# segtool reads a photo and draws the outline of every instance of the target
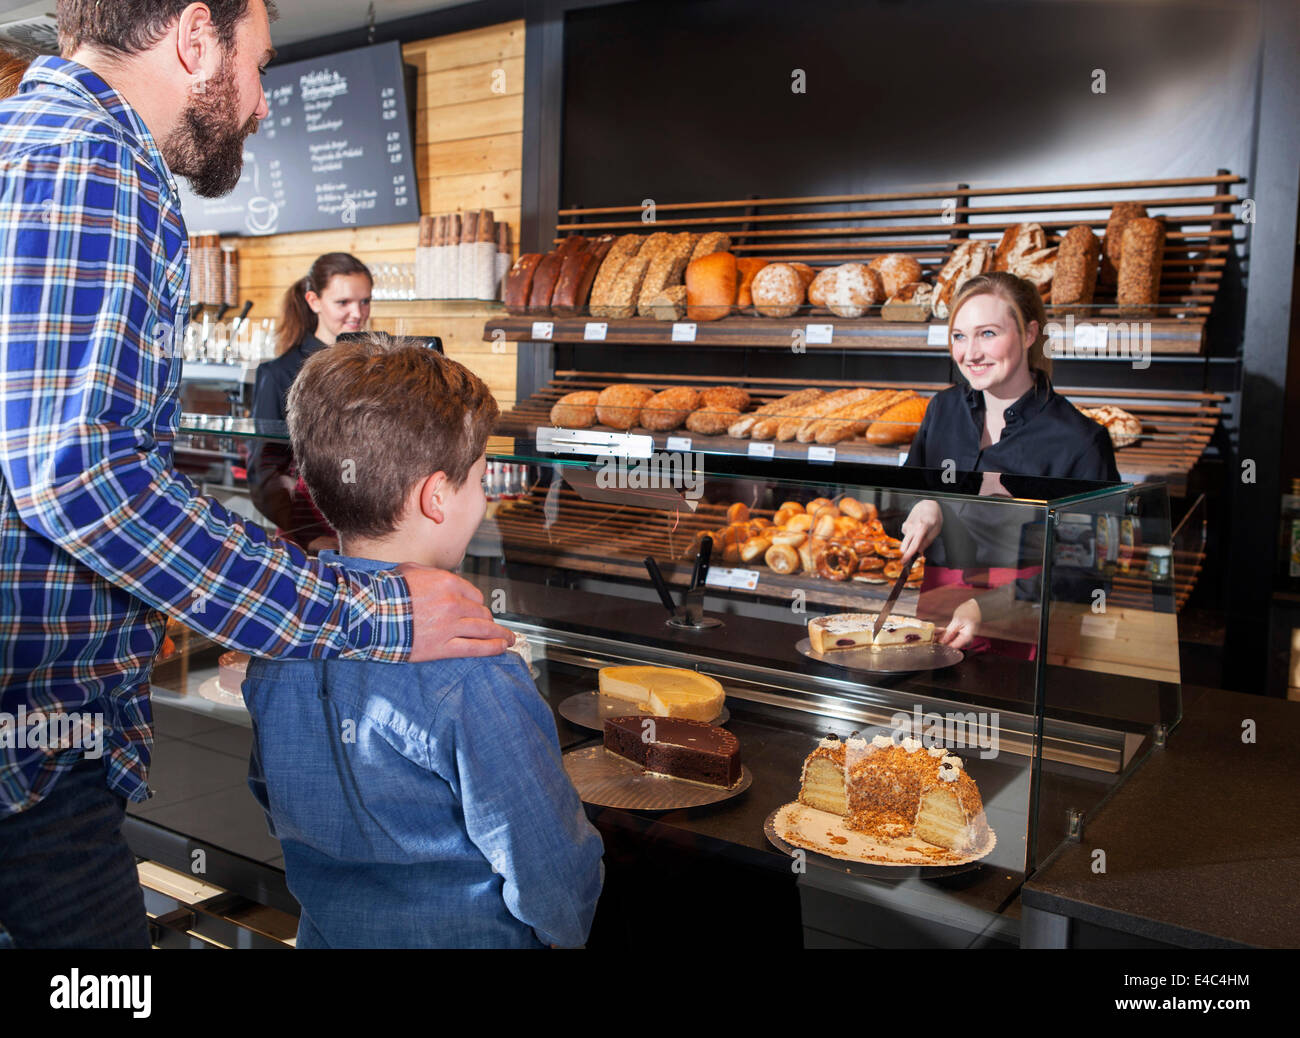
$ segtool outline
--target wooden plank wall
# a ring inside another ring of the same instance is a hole
[[[403,45],[405,60],[419,68],[416,154],[422,213],[488,208],[511,225],[516,254],[519,230],[522,154],[525,22],[520,20]],[[254,300],[254,319],[277,315],[285,288],[306,274],[315,257],[330,251],[350,251],[368,264],[413,263],[418,229],[412,224],[239,239],[242,298]],[[489,308],[431,302],[375,303],[371,324],[378,330],[442,336],[448,355],[466,364],[488,382],[502,407],[513,406],[515,399],[515,343],[498,344],[498,354],[481,338]]]

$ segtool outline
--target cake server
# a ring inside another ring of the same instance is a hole
[[[873,640],[877,637],[890,614],[899,596],[910,573],[914,559],[910,559],[903,564],[903,568],[895,582],[891,591],[873,626]]]

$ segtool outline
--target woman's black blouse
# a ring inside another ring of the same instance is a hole
[[[928,407],[905,464],[910,467],[938,469],[955,466],[956,472],[989,472],[1118,483],[1120,478],[1109,433],[1056,393],[1046,375],[1035,372],[1035,385],[1005,411],[1005,427],[998,442],[980,450],[985,416],[984,396],[963,381],[937,394]]]
[[[301,343],[275,359],[261,363],[257,368],[251,416],[255,420],[284,422],[287,418],[287,397],[292,386],[307,359],[328,347],[309,334]],[[292,451],[287,443],[255,439],[250,448],[248,470],[250,495],[257,506],[262,509],[262,494],[269,479],[275,475],[288,473],[293,465]]]

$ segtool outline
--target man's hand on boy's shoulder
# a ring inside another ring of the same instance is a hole
[[[495,656],[505,651],[514,641],[513,633],[493,621],[491,612],[484,606],[482,593],[466,580],[444,570],[408,563],[397,567],[397,572],[407,581],[412,604],[413,624],[412,663],[440,659]]]

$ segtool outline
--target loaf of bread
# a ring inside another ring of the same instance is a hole
[[[1132,220],[1147,217],[1147,210],[1143,204],[1135,202],[1120,202],[1114,206],[1109,217],[1103,238],[1101,265],[1099,273],[1099,282],[1104,285],[1115,285],[1118,280],[1118,273],[1122,256],[1122,243],[1124,230]]]
[[[678,428],[699,405],[701,396],[696,389],[684,386],[678,386],[658,392],[646,400],[641,409],[639,424],[650,431],[668,431]]]
[[[835,390],[804,409],[799,415],[779,419],[775,439],[779,442],[787,442],[795,440],[801,428],[817,419],[825,417],[840,408],[866,399],[873,391],[865,388]],[[754,439],[765,438],[755,434]]]
[[[885,300],[894,297],[907,285],[921,281],[923,272],[920,263],[912,257],[899,253],[894,253],[874,258],[868,266],[880,276]]]
[[[693,321],[714,321],[728,316],[735,301],[738,287],[738,270],[735,256],[728,252],[714,252],[694,260],[686,267],[685,286],[687,305],[687,319]]]
[[[716,407],[731,408],[743,412],[749,407],[751,398],[747,390],[733,386],[719,386],[705,389],[701,391],[701,407]]]
[[[809,287],[809,299],[816,305],[823,305],[839,318],[857,318],[863,316],[869,307],[881,302],[884,297],[881,277],[877,272],[860,263],[847,263],[822,270]]]
[[[522,254],[511,267],[507,274],[504,295],[504,301],[508,313],[515,315],[524,315],[527,311],[532,290],[532,284],[536,269],[542,259],[542,254]]]
[[[949,315],[949,304],[966,281],[989,270],[992,260],[993,250],[989,244],[981,241],[967,240],[958,245],[937,277],[932,298],[932,310],[935,317],[945,321]]]
[[[793,316],[806,299],[806,290],[803,275],[789,263],[772,263],[762,268],[754,277],[751,288],[754,307],[759,314],[766,317],[781,318]]]
[[[666,289],[683,284],[684,273],[692,251],[701,236],[691,232],[683,232],[672,236],[671,241],[660,249],[647,268],[641,288],[638,305],[638,314],[643,317],[653,316],[651,302],[658,294]]]
[[[564,258],[551,302],[552,315],[563,317],[576,316],[586,306],[596,274],[614,242],[614,236],[607,235],[589,240],[584,247],[569,252]]]
[[[731,248],[731,238],[726,232],[709,232],[703,234],[695,245],[690,256],[690,262],[711,254],[719,252],[729,252]]]
[[[528,307],[528,314],[536,316],[549,315],[551,299],[560,275],[565,256],[556,248],[545,254],[538,265],[533,278]]]
[[[615,429],[626,430],[638,424],[642,406],[655,395],[655,390],[642,385],[628,384],[618,384],[608,387],[599,393],[596,404],[596,416],[601,423]]]
[[[1017,256],[1011,261],[1010,272],[1032,283],[1042,293],[1049,289],[1054,276],[1058,251],[1056,247],[1040,249],[1022,256]]]
[[[680,321],[685,317],[687,309],[687,291],[684,285],[675,285],[661,291],[650,300],[650,313],[656,320],[665,321]]]
[[[753,306],[752,291],[752,282],[756,274],[770,263],[767,260],[749,257],[739,257],[737,261],[739,283],[737,293],[736,306],[738,310],[746,310]]]
[[[628,260],[635,256],[642,246],[645,240],[641,235],[627,234],[617,238],[601,264],[590,293],[590,308],[592,316],[609,316],[604,311],[609,303],[609,294],[619,273]]]
[[[882,316],[885,320],[918,322],[928,320],[931,314],[933,286],[919,281],[904,286],[892,297],[886,300],[882,307]]]
[[[649,266],[672,241],[673,235],[662,232],[657,232],[646,238],[639,250],[624,263],[615,277],[602,303],[598,315],[594,310],[592,315],[616,319],[625,319],[636,315],[643,283]]]
[[[1114,405],[1102,405],[1091,409],[1081,409],[1083,414],[1107,429],[1114,448],[1118,449],[1135,444],[1143,433],[1142,422],[1130,413]]]
[[[739,409],[715,405],[703,405],[687,417],[685,423],[687,429],[693,432],[709,435],[720,435],[726,432],[730,426],[740,418],[742,413]]]
[[[1058,250],[1050,300],[1053,306],[1082,305],[1091,304],[1094,297],[1102,246],[1091,228],[1085,225],[1078,225],[1069,229],[1063,237]]]
[[[901,402],[886,410],[866,431],[866,437],[869,442],[878,445],[908,443],[914,438],[924,416],[930,399],[917,396]]]
[[[800,262],[793,262],[789,264],[799,275],[804,284],[805,292],[810,284],[816,278],[817,271],[808,264]]]
[[[1020,223],[1009,226],[1005,231],[994,252],[991,269],[995,271],[1009,271],[1014,273],[1017,262],[1032,253],[1040,251],[1046,247],[1046,235],[1041,225],[1034,223]]]
[[[808,430],[801,430],[800,438],[807,442],[815,442],[825,445],[835,444],[862,434],[874,420],[894,405],[915,395],[912,391],[881,389],[871,393],[864,399],[836,410],[817,422]]]
[[[600,394],[595,390],[571,392],[561,397],[551,409],[550,418],[552,424],[560,427],[578,429],[592,427],[596,418],[596,404]]]
[[[1135,218],[1128,223],[1124,230],[1118,277],[1117,302],[1122,312],[1137,314],[1150,313],[1159,299],[1166,234],[1163,220],[1148,218]]]
[[[761,406],[753,412],[744,416],[728,428],[728,435],[739,438],[750,435],[755,424],[767,416],[789,414],[824,395],[824,391],[817,389],[805,389],[786,395]]]

